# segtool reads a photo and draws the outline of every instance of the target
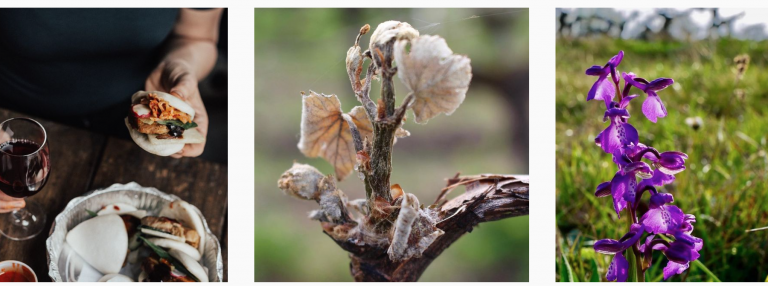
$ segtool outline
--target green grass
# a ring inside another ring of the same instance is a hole
[[[766,154],[768,127],[768,80],[764,72],[768,63],[768,42],[727,40],[690,43],[676,42],[650,42],[604,39],[575,40],[559,40],[557,48],[556,150],[557,154],[557,226],[560,239],[575,280],[590,281],[597,272],[603,282],[612,256],[593,253],[590,243],[603,238],[619,239],[627,231],[626,222],[617,218],[610,197],[596,199],[593,192],[598,184],[611,179],[616,170],[609,156],[593,143],[593,139],[608,124],[602,122],[604,104],[584,101],[595,78],[583,74],[590,65],[602,65],[621,49],[626,52],[619,70],[631,71],[647,79],[670,76],[676,83],[659,93],[670,114],[655,124],[643,117],[640,107],[646,95],[642,95],[630,105],[631,122],[638,130],[641,142],[655,147],[661,151],[676,150],[688,153],[687,170],[677,175],[677,181],[661,190],[675,195],[675,204],[685,212],[696,215],[697,221],[693,235],[705,239],[699,263],[693,262],[685,281],[765,281],[768,274],[768,231],[745,233],[747,229],[768,226],[768,158]],[[655,253],[653,266],[646,272],[646,281],[663,281],[662,269],[668,261],[659,253]],[[751,57],[751,63],[742,80],[737,80],[733,58],[745,53]],[[700,117],[704,123],[697,130],[686,124],[686,118]],[[564,264],[558,255],[558,281]],[[673,277],[669,281],[682,281],[684,274]],[[737,90],[745,92],[743,97],[736,96]]]

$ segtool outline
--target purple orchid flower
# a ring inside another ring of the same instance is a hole
[[[677,206],[671,205],[665,205],[674,201],[672,194],[662,193],[656,193],[651,195],[649,209],[640,219],[641,224],[645,227],[645,231],[655,234],[672,234],[676,233],[683,222],[685,215]]]
[[[620,212],[629,204],[634,204],[636,195],[637,181],[638,176],[646,179],[651,177],[652,173],[652,169],[647,163],[640,161],[636,162],[631,162],[624,165],[616,173],[611,181],[611,192],[614,202],[614,207],[617,214],[620,218]]]
[[[684,232],[678,232],[675,236],[676,240],[670,243],[662,239],[656,239],[654,235],[650,235],[646,238],[646,242],[642,244],[639,248],[644,255],[644,267],[647,268],[651,266],[651,254],[653,250],[661,251],[669,260],[663,270],[664,278],[666,281],[673,275],[682,273],[689,268],[691,261],[697,260],[700,256],[699,252],[703,246],[703,240],[692,236]]]
[[[586,70],[586,74],[592,76],[598,76],[598,80],[593,85],[588,94],[587,101],[594,99],[604,100],[607,106],[610,104],[616,92],[616,86],[620,80],[616,68],[620,63],[624,55],[623,51],[621,51],[616,55],[614,56],[603,66],[596,65],[591,67]],[[613,82],[608,80],[608,75],[611,75]]]
[[[657,118],[662,117],[666,117],[667,111],[662,101],[656,92],[664,89],[675,82],[670,78],[659,78],[649,82],[643,78],[637,77],[631,73],[623,73],[622,75],[626,83],[628,83],[637,88],[640,89],[648,95],[642,106],[642,110],[645,116],[651,121],[655,123],[657,122]]]
[[[609,267],[605,278],[609,281],[626,282],[628,277],[629,268],[629,264],[628,262],[622,253],[616,253]]]
[[[623,255],[623,251],[627,250],[637,243],[643,233],[643,227],[638,224],[634,224],[630,227],[630,231],[619,240],[607,239],[596,241],[593,247],[596,252],[606,254],[613,254],[614,257],[609,267],[606,277],[607,281],[613,281],[624,282],[628,279],[629,263]]]
[[[685,161],[688,157],[687,154],[681,152],[675,151],[670,151],[661,153],[657,161],[654,162],[658,167],[659,170],[665,174],[672,175],[676,174],[685,170]]]
[[[629,144],[638,144],[639,142],[638,131],[631,125],[623,121],[630,117],[629,113],[626,109],[618,108],[611,108],[605,111],[603,122],[610,120],[610,125],[596,137],[595,142],[607,153],[613,154],[616,151]]]
[[[649,160],[654,168],[652,177],[643,181],[642,183],[654,186],[661,186],[669,184],[673,182],[675,178],[674,175],[685,170],[685,161],[688,157],[687,154],[676,151],[671,151],[660,153],[653,147],[649,147],[639,142],[637,145],[629,145],[623,148],[623,152],[634,161],[639,161],[643,159]]]
[[[624,55],[623,51],[610,59],[605,66],[593,66],[586,70],[587,75],[598,76],[588,95],[587,100],[598,99],[603,100],[606,105],[603,122],[610,120],[610,125],[595,138],[595,142],[603,151],[612,155],[612,159],[618,170],[610,181],[599,184],[595,191],[596,198],[612,196],[615,212],[620,216],[622,209],[629,208],[628,216],[632,223],[630,231],[619,240],[605,239],[597,241],[593,248],[599,253],[614,255],[606,276],[609,281],[628,281],[629,264],[623,253],[631,248],[636,253],[642,253],[641,262],[637,270],[639,280],[652,263],[652,251],[661,251],[669,260],[663,271],[665,280],[688,269],[691,261],[697,260],[704,241],[691,235],[696,217],[683,212],[679,207],[670,204],[675,200],[671,194],[658,192],[656,188],[673,183],[676,175],[686,169],[685,162],[688,158],[687,154],[677,151],[659,152],[654,148],[640,143],[637,130],[627,122],[630,117],[628,109],[631,101],[639,95],[629,93],[634,86],[646,93],[647,97],[642,106],[643,113],[651,121],[655,123],[658,118],[666,117],[667,111],[657,93],[675,82],[670,78],[660,78],[650,82],[631,73],[622,73],[620,78],[616,69]],[[643,195],[647,190],[650,194],[649,210],[638,219],[638,210]],[[638,242],[646,231],[650,233],[642,244]],[[621,78],[625,79],[623,89],[618,91]],[[615,94],[620,98],[613,102]],[[607,79],[610,73],[612,82]]]
[[[663,270],[665,281],[675,274],[679,274],[689,268],[690,261],[697,260],[700,256],[699,252],[703,246],[703,239],[690,235],[693,229],[692,223],[695,222],[695,216],[685,214],[676,206],[666,204],[673,202],[672,194],[656,193],[651,196],[649,211],[641,218],[641,223],[644,227],[645,231],[651,233],[644,244],[639,247],[640,251],[644,253],[645,261],[645,267],[650,267],[651,263],[651,251],[654,250],[662,251],[669,261]],[[669,244],[666,240],[660,239],[654,239],[656,234],[665,234],[675,236],[675,241]]]

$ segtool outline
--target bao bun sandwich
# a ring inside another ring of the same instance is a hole
[[[124,120],[135,143],[148,152],[161,156],[168,156],[181,151],[185,144],[195,144],[205,142],[205,138],[196,130],[197,124],[193,122],[195,114],[195,110],[183,100],[170,94],[157,91],[138,91],[131,98],[132,103],[130,115]]]

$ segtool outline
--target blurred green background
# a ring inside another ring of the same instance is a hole
[[[410,137],[399,140],[394,149],[392,183],[399,183],[406,192],[414,193],[423,201],[432,201],[446,184],[445,179],[459,172],[465,175],[484,173],[528,174],[528,9],[255,9],[255,16],[255,134],[255,281],[351,281],[348,255],[323,233],[318,222],[307,219],[307,213],[318,206],[314,202],[297,200],[282,194],[276,185],[280,175],[296,161],[311,164],[327,174],[334,172],[332,166],[320,158],[306,159],[296,147],[300,135],[301,100],[300,91],[313,91],[339,95],[344,112],[359,104],[354,98],[345,69],[345,57],[360,28],[367,23],[373,28],[388,19],[409,22],[423,34],[442,35],[455,53],[468,55],[472,62],[473,78],[465,102],[450,116],[440,115],[425,125],[418,125],[409,120],[404,127],[412,133]],[[528,281],[528,217],[524,216],[481,225],[449,248],[426,270],[420,281]],[[363,183],[352,174],[338,186],[352,199],[364,197]],[[396,79],[396,93],[400,101],[406,94],[406,88]],[[378,99],[380,82],[373,82],[371,98]],[[362,38],[366,50],[370,34]]]
[[[768,42],[741,41],[727,38],[694,42],[621,40],[599,37],[572,39],[560,38],[557,43],[556,76],[557,206],[558,254],[565,253],[575,279],[583,281],[603,280],[612,256],[595,253],[591,246],[594,240],[605,238],[618,239],[627,232],[626,221],[617,219],[610,197],[594,198],[596,185],[612,178],[616,170],[610,156],[594,144],[594,137],[608,125],[602,122],[605,106],[599,102],[586,102],[587,92],[597,78],[583,74],[590,65],[603,65],[621,49],[626,53],[618,70],[637,74],[650,80],[660,77],[672,77],[676,83],[659,93],[669,113],[655,124],[647,120],[640,110],[645,94],[635,89],[631,92],[642,94],[628,108],[632,116],[629,121],[640,133],[640,142],[656,147],[659,151],[678,150],[688,154],[687,170],[677,175],[676,182],[660,190],[674,195],[675,202],[684,212],[696,215],[697,221],[693,235],[705,239],[699,263],[692,266],[686,281],[766,281],[768,274],[768,230],[746,233],[747,229],[768,226],[768,159],[766,155],[768,127],[768,83],[765,72],[768,61]],[[654,256],[654,265],[646,274],[646,281],[660,281],[667,259],[657,251]],[[738,81],[734,59],[739,54],[749,54],[751,62],[742,80]],[[558,280],[562,275],[565,263],[558,257]],[[685,275],[675,275],[670,281],[681,281]]]

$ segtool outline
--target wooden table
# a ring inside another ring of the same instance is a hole
[[[34,269],[40,281],[49,281],[46,248],[45,244],[52,222],[57,214],[61,212],[70,200],[91,190],[107,187],[115,183],[128,183],[133,181],[143,186],[154,187],[164,192],[176,195],[199,208],[205,217],[210,228],[220,241],[224,259],[224,282],[227,278],[227,166],[195,158],[176,159],[152,155],[137,146],[134,142],[105,136],[92,132],[32,117],[43,125],[47,131],[52,168],[47,184],[40,193],[26,200],[38,203],[47,211],[46,228],[37,237],[24,241],[13,241],[0,235],[0,260],[17,260],[28,264]],[[22,114],[0,108],[0,121],[14,117],[29,117]]]

